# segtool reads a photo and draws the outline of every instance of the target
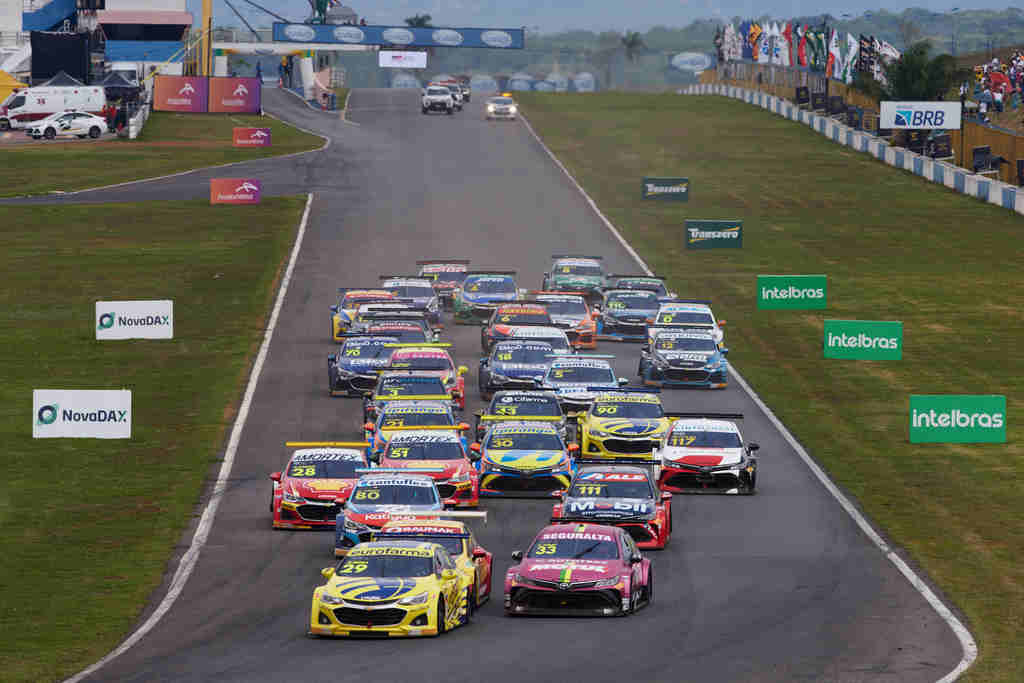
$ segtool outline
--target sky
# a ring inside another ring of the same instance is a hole
[[[778,18],[829,13],[837,17],[845,13],[856,16],[881,9],[877,0],[873,3],[840,2],[836,0],[763,0],[759,3],[743,0],[561,0],[554,2],[547,0],[371,0],[341,0],[369,23],[387,25],[404,24],[404,18],[417,14],[430,14],[434,25],[456,27],[527,27],[528,32],[555,33],[570,29],[633,31],[646,31],[656,25],[682,27],[699,18],[719,17],[727,19],[734,16],[753,17],[766,14]],[[942,13],[954,7],[965,9],[1003,9],[1008,6],[1018,6],[1015,2],[984,0],[922,0],[907,2],[894,0],[883,7],[890,12],[899,12],[907,8],[922,8]],[[310,13],[307,0],[253,0],[259,4],[293,21],[304,21]],[[269,26],[274,19],[240,0],[230,0],[254,26]],[[242,25],[223,0],[214,0],[215,26]],[[188,0],[188,6],[199,24],[202,0]]]

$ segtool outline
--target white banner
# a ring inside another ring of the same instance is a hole
[[[95,327],[97,340],[143,339],[173,339],[173,300],[155,300],[153,301],[97,301],[95,305]]]
[[[402,51],[382,50],[378,52],[379,58],[379,67],[386,68],[398,68],[425,69],[427,66],[427,53],[422,51]]]
[[[37,389],[33,392],[32,427],[33,438],[93,438],[116,439],[131,438],[131,424],[132,392],[128,390],[63,390]]]
[[[961,106],[959,102],[931,101],[909,101],[905,102],[884,101],[880,102],[880,116],[879,129],[946,129],[959,130],[961,126]]]

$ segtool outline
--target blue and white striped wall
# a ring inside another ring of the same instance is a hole
[[[1024,189],[969,172],[960,167],[923,156],[901,148],[890,147],[887,142],[868,133],[851,128],[828,117],[800,109],[790,101],[761,92],[722,84],[697,84],[683,89],[683,94],[728,96],[765,108],[779,115],[805,124],[836,142],[872,156],[890,165],[918,175],[932,182],[940,183],[953,190],[1024,215]]]

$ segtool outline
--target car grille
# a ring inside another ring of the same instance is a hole
[[[566,486],[554,477],[542,476],[540,477],[500,477],[488,483],[487,488],[493,490],[509,492],[546,492],[561,489]]]
[[[621,599],[617,591],[609,590],[566,591],[556,590],[548,591],[519,588],[512,594],[511,599],[514,604],[536,609],[601,610],[608,608],[619,609]]]
[[[362,391],[371,390],[375,388],[377,381],[377,377],[369,377],[358,376],[351,378],[350,383],[355,390]]]
[[[489,318],[498,304],[492,305],[481,305],[475,304],[471,306],[471,311],[472,315],[483,318]]]
[[[674,381],[697,382],[703,382],[707,381],[709,377],[709,373],[703,370],[694,370],[671,368],[664,372],[666,379]]]
[[[603,442],[604,448],[609,452],[626,454],[639,453],[649,453],[658,446],[659,441],[648,439],[629,440],[625,439],[605,439]]]
[[[629,524],[627,525],[620,525],[626,532],[630,534],[634,541],[643,542],[654,540],[654,536],[650,532],[647,526],[635,524]]]
[[[740,487],[742,485],[739,478],[730,472],[722,471],[713,473],[683,472],[674,473],[664,481],[666,486],[681,489],[719,489],[726,490]]]
[[[638,334],[646,330],[646,320],[639,319],[635,322],[632,322],[620,319],[614,319],[612,320],[606,320],[605,325],[606,328],[619,329],[625,331],[634,332]]]
[[[436,487],[441,498],[449,498],[455,495],[457,489],[455,485],[451,484],[441,484]]]
[[[340,623],[361,626],[390,626],[400,624],[407,615],[405,610],[395,608],[385,609],[367,610],[349,607],[341,607],[334,610],[335,617]]]
[[[297,509],[299,516],[303,519],[309,521],[334,521],[340,510],[339,506],[333,503],[329,505],[314,505],[310,504],[300,505]]]

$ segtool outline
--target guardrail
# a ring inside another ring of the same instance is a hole
[[[902,148],[891,146],[887,140],[852,128],[828,116],[806,111],[787,99],[756,90],[715,83],[704,83],[683,88],[681,93],[689,95],[713,95],[731,97],[763,108],[791,120],[800,122],[837,143],[870,155],[890,165],[915,174],[931,182],[942,184],[955,191],[1024,215],[1024,189],[968,171],[958,166],[924,156]]]
[[[129,119],[128,128],[128,135],[129,139],[136,139],[141,132],[145,123],[148,119],[151,109],[149,104],[145,104]]]

